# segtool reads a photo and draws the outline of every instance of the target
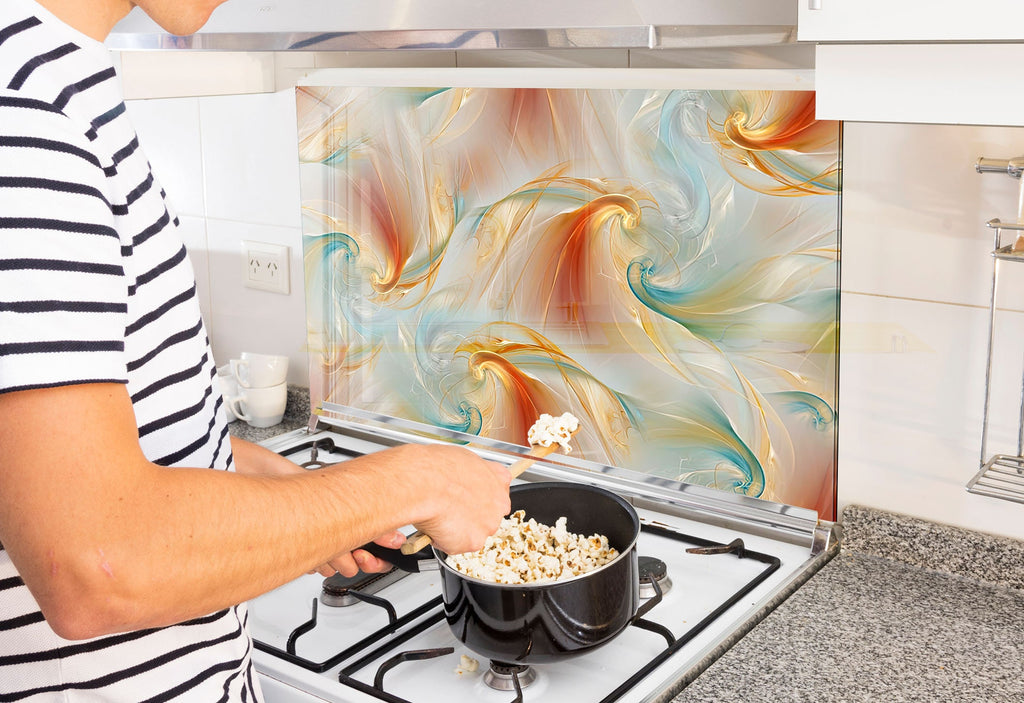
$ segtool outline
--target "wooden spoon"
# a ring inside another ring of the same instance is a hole
[[[529,452],[530,456],[518,460],[510,465],[509,469],[512,479],[516,478],[538,460],[544,458],[553,453],[561,446],[557,442],[548,446],[536,445],[532,446]],[[412,554],[418,552],[432,542],[430,536],[420,531],[416,531],[408,537],[406,542],[399,548],[403,554]],[[573,431],[569,437],[575,436],[577,431]]]

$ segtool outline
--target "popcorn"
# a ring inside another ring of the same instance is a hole
[[[483,580],[506,584],[532,583],[568,579],[591,571],[615,559],[619,551],[609,546],[607,536],[595,534],[588,537],[567,532],[567,518],[561,516],[553,527],[538,523],[533,519],[525,520],[525,511],[519,510],[503,520],[497,532],[486,540],[484,547],[480,551],[450,555],[445,559],[448,565],[463,574]]]
[[[567,412],[557,418],[545,413],[531,427],[528,432],[528,440],[531,446],[535,445],[548,447],[555,443],[559,444],[566,454],[571,452],[569,441],[573,432],[579,428],[579,419]]]
[[[459,666],[454,670],[455,674],[461,676],[467,673],[471,673],[476,672],[479,666],[479,662],[477,660],[465,655],[461,655]]]

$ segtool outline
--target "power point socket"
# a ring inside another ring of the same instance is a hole
[[[289,247],[275,244],[246,241],[242,241],[242,251],[243,279],[245,287],[274,292],[286,295],[290,293],[289,258]]]

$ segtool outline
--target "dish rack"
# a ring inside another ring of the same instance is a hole
[[[1024,179],[1020,178],[1024,170],[1024,156],[1011,159],[979,159],[976,165],[977,173],[1004,173],[1021,181],[1017,223],[1003,222],[996,217],[985,224],[994,231],[992,282],[989,311],[989,322],[983,418],[981,442],[980,469],[967,484],[966,488],[971,493],[1003,499],[1024,504],[1024,379],[1022,384],[1016,455],[1000,454],[988,455],[988,437],[994,343],[995,318],[997,307],[997,285],[1000,262],[1024,262],[1024,249],[1017,242],[1024,244]],[[1002,237],[1004,232],[1014,233],[1014,242],[1003,244]]]

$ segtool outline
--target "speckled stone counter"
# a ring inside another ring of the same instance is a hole
[[[1024,543],[858,507],[849,507],[842,514],[844,533],[841,553],[672,700],[676,703],[719,701],[929,701],[1024,701]]]
[[[298,428],[306,426],[310,415],[310,397],[308,388],[289,385],[285,413],[281,423],[267,428],[255,428],[240,420],[236,420],[230,423],[229,430],[232,435],[257,443]]]

